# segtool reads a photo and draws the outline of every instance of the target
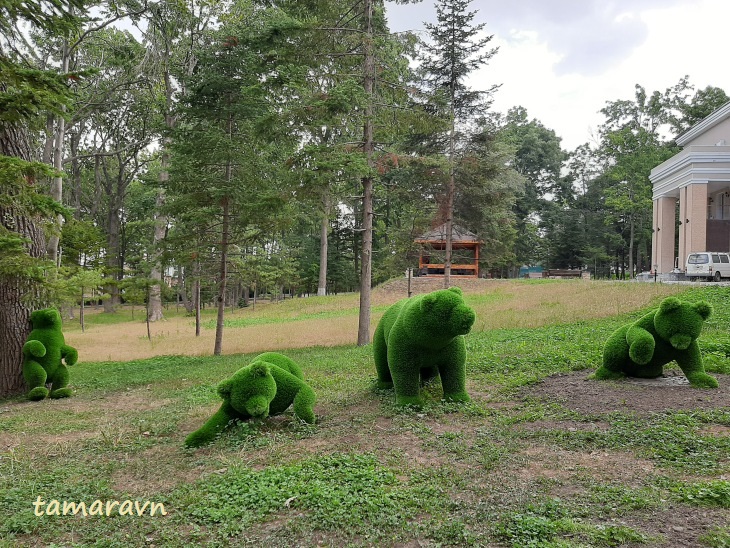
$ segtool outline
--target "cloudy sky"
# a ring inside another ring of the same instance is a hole
[[[562,138],[563,148],[570,151],[589,140],[603,119],[599,111],[607,101],[634,98],[634,84],[641,84],[649,92],[666,90],[686,75],[697,90],[710,85],[720,87],[730,94],[730,31],[730,0],[472,0],[471,11],[479,10],[473,23],[486,22],[486,33],[494,35],[492,43],[500,48],[488,65],[475,74],[469,85],[475,89],[485,89],[494,84],[503,84],[495,96],[493,108],[501,113],[518,104],[525,107],[530,118],[536,118]],[[434,0],[424,0],[420,3],[401,5],[387,3],[387,15],[392,31],[423,30],[423,20],[435,22]]]

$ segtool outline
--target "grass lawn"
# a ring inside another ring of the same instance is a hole
[[[465,286],[465,297],[478,313],[474,331],[467,336],[469,405],[444,404],[438,381],[426,387],[428,405],[421,411],[396,409],[392,391],[375,391],[371,346],[353,346],[357,319],[357,296],[297,299],[231,313],[224,334],[224,356],[211,357],[213,328],[206,322],[200,342],[195,340],[190,318],[170,311],[148,342],[142,314],[110,316],[89,314],[86,333],[70,322],[66,327],[67,341],[78,348],[81,362],[71,368],[72,399],[36,402],[13,399],[0,402],[0,546],[478,546],[531,547],[656,546],[730,547],[730,287],[688,288],[658,284],[523,280]],[[671,293],[692,301],[706,299],[716,308],[699,339],[707,370],[721,381],[719,390],[698,390],[682,384],[665,387],[585,380],[600,361],[603,340],[618,326],[637,317]],[[258,423],[238,423],[205,448],[186,450],[181,442],[219,408],[214,386],[263,350],[281,350],[298,362],[318,397],[316,426],[301,424],[289,413]],[[375,291],[373,321],[401,294],[386,287]],[[63,502],[94,504],[95,515],[63,514]]]

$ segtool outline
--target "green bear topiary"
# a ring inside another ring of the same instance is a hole
[[[216,390],[224,401],[219,410],[199,429],[187,436],[184,444],[189,447],[199,447],[209,443],[234,420],[261,419],[282,413],[293,404],[295,416],[311,425],[316,421],[313,409],[316,398],[314,391],[304,382],[301,370],[295,362],[286,356],[273,352],[267,352],[254,358],[250,364],[240,369],[230,378],[221,382]]]
[[[408,298],[395,303],[385,312],[376,329],[373,341],[374,359],[378,377],[377,388],[395,388],[396,405],[422,407],[423,401],[419,394],[420,385],[440,375],[445,400],[465,402],[470,400],[465,388],[466,376],[465,369],[466,353],[464,337],[470,330],[475,320],[475,313],[463,300],[461,288],[453,287],[448,289]]]
[[[700,351],[697,341],[704,322],[712,314],[712,307],[708,302],[701,301],[694,304],[681,301],[674,297],[668,297],[662,301],[658,309],[647,314],[635,322],[621,327],[611,335],[604,347],[603,364],[594,374],[595,379],[613,379],[625,377],[655,378],[662,375],[664,365],[675,360],[693,387],[715,388],[719,385],[715,378],[705,373]]]
[[[23,348],[23,374],[29,389],[28,398],[34,402],[46,398],[50,393],[51,398],[64,398],[72,395],[71,389],[67,387],[69,380],[69,373],[66,365],[74,365],[78,359],[78,354],[76,349],[65,344],[65,340],[62,332],[62,322],[59,312],[55,309],[50,308],[34,311],[31,315],[31,323],[33,328]],[[47,382],[51,384],[50,392],[46,386]]]

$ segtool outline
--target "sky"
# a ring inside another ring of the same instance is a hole
[[[634,99],[635,84],[640,84],[650,93],[656,90],[662,92],[676,84],[686,75],[696,91],[710,85],[724,89],[730,96],[730,31],[730,0],[473,0],[468,11],[477,11],[473,24],[486,23],[485,34],[494,35],[490,44],[500,48],[486,66],[475,72],[468,83],[472,89],[487,89],[494,84],[502,84],[494,97],[493,110],[504,113],[513,106],[525,106],[530,119],[535,118],[562,138],[562,147],[569,152],[585,142],[595,143],[594,134],[604,119],[599,111],[609,101]],[[436,22],[434,0],[424,0],[420,3],[399,5],[386,2],[386,14],[392,31],[424,31],[423,21]]]

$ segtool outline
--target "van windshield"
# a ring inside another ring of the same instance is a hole
[[[690,254],[687,260],[688,264],[705,264],[709,263],[709,255],[705,254]]]

